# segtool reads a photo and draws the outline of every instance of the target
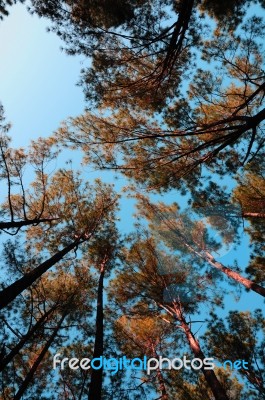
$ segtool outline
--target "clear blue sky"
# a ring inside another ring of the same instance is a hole
[[[14,146],[24,146],[32,139],[42,136],[48,136],[58,127],[60,122],[67,117],[80,114],[84,107],[82,88],[76,86],[80,73],[82,58],[68,56],[60,50],[62,43],[55,34],[46,32],[47,20],[31,16],[27,11],[25,6],[19,4],[10,8],[10,15],[0,23],[0,52],[1,56],[0,71],[0,99],[4,106],[7,118],[13,125],[11,132]]]

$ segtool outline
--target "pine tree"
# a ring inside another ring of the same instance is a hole
[[[185,264],[184,272],[179,268],[172,268],[172,264],[177,262],[176,258],[164,255],[156,249],[152,238],[145,241],[140,241],[134,242],[127,254],[126,260],[128,268],[117,277],[113,284],[115,288],[112,293],[120,303],[122,310],[127,302],[130,308],[125,312],[137,313],[137,315],[155,315],[158,319],[162,313],[166,312],[170,319],[167,323],[173,323],[175,328],[180,331],[186,339],[186,343],[196,358],[200,359],[203,365],[204,354],[198,340],[192,332],[191,327],[192,322],[188,323],[184,314],[192,314],[198,309],[200,302],[205,301],[207,297],[205,282],[198,275],[191,273],[191,269]],[[202,367],[202,371],[215,399],[229,399],[213,370],[208,370]],[[158,270],[160,264],[167,268],[168,273],[161,275]]]

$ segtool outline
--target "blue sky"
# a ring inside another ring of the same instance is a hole
[[[28,14],[25,5],[19,4],[10,8],[10,15],[0,23],[0,52],[1,56],[0,71],[0,100],[4,107],[7,121],[12,123],[12,128],[9,133],[12,138],[12,147],[28,146],[31,140],[40,137],[50,136],[59,126],[64,119],[82,114],[85,106],[82,88],[77,85],[81,68],[88,64],[84,57],[69,57],[61,49],[63,42],[53,33],[46,32],[50,21]],[[126,203],[127,207],[120,212],[120,217],[124,221],[122,229],[129,232],[132,228],[132,219],[128,221],[128,206],[133,213],[133,200],[127,199]],[[115,183],[116,190],[120,190],[126,180],[120,175],[114,181],[112,172],[99,173],[104,182]],[[71,158],[75,167],[81,160],[81,153],[68,151],[63,154],[56,163],[55,167],[60,167],[62,162]],[[84,171],[87,179],[92,180],[99,176],[98,172],[93,172],[90,166],[85,166]]]
[[[59,50],[62,43],[55,34],[46,32],[47,20],[31,16],[27,11],[25,6],[20,4],[10,8],[10,15],[0,23],[0,52],[1,56],[0,71],[0,99],[4,106],[8,121],[12,122],[13,127],[10,133],[12,137],[14,146],[23,146],[29,144],[30,140],[42,136],[48,136],[58,127],[60,122],[69,116],[79,115],[83,110],[84,106],[82,88],[76,86],[79,77],[82,61],[82,57],[71,57]]]

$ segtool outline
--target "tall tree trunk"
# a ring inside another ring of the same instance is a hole
[[[243,277],[238,273],[226,267],[222,264],[221,263],[216,261],[212,255],[208,252],[205,252],[205,260],[211,265],[220,271],[224,273],[229,277],[233,279],[237,282],[243,285],[248,289],[254,291],[264,297],[265,297],[265,288],[259,285],[248,279]]]
[[[163,375],[160,369],[161,368],[157,368],[156,373],[159,384],[159,389],[161,393],[161,395],[160,400],[168,400],[168,396],[167,392]],[[155,349],[155,347],[156,346],[152,345],[152,357],[159,359],[159,356]]]
[[[175,304],[174,309],[176,317],[180,324],[184,332],[190,347],[194,355],[199,359],[203,361],[206,358],[201,349],[198,340],[194,336],[190,329],[190,328],[185,319],[182,312],[180,304]],[[229,399],[224,389],[217,378],[213,370],[206,370],[203,365],[202,371],[207,382],[214,396],[215,400],[229,400]]]
[[[101,265],[100,272],[97,294],[97,300],[96,323],[96,328],[93,358],[98,358],[103,356],[103,335],[104,331],[103,322],[103,300],[104,278],[106,261],[103,261]],[[91,369],[91,379],[90,383],[88,396],[88,400],[101,400],[101,396],[103,376],[103,367],[98,370]]]
[[[63,322],[67,314],[67,308],[66,308],[60,320],[53,333],[48,340],[38,356],[24,380],[21,385],[18,391],[15,395],[13,399],[14,400],[20,400],[27,389],[32,380],[37,369],[55,338],[57,334],[60,329]]]
[[[4,369],[9,363],[18,353],[23,347],[26,342],[40,329],[43,324],[47,319],[52,312],[56,309],[57,305],[58,304],[56,304],[40,318],[28,333],[24,335],[17,345],[1,360],[0,361],[0,372],[4,370]]]
[[[33,270],[31,272],[27,273],[21,278],[1,291],[0,292],[0,310],[7,306],[10,303],[20,294],[45,273],[49,269],[58,262],[68,253],[76,247],[80,242],[78,239],[67,246],[62,250],[58,252],[52,257],[41,264]]]

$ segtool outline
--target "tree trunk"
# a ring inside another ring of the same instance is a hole
[[[50,314],[56,309],[57,305],[55,305],[41,317],[27,334],[25,334],[16,346],[1,360],[0,361],[0,372],[4,370],[4,369],[9,363],[18,353],[23,347],[26,342],[34,335],[47,319]]]
[[[54,330],[53,334],[52,334],[35,361],[32,366],[29,372],[22,383],[18,391],[15,395],[13,399],[14,400],[20,400],[27,389],[33,378],[39,365],[43,359],[48,350],[50,346],[54,340],[67,314],[67,310],[66,308],[57,326]]]
[[[255,212],[243,212],[242,215],[243,217],[248,218],[254,218],[265,219],[265,213]]]
[[[158,399],[163,400],[168,400],[168,396],[167,392],[163,375],[160,369],[161,368],[157,368],[156,373],[159,384],[159,389],[161,393],[161,397]],[[159,356],[156,351],[154,345],[152,345],[152,357],[159,359]]]
[[[0,292],[0,310],[7,306],[10,303],[20,294],[45,273],[49,269],[58,262],[69,252],[75,248],[80,242],[78,240],[73,242],[67,246],[62,250],[58,252],[52,257],[41,264],[33,270],[31,272],[27,273],[21,278],[1,291]]]
[[[192,246],[185,242],[185,245],[192,253],[205,260],[211,265],[215,268],[227,275],[228,277],[233,279],[237,282],[243,285],[248,289],[254,291],[260,295],[264,297],[265,297],[265,288],[260,285],[259,285],[248,279],[243,277],[237,272],[233,271],[219,262],[217,262],[214,258],[209,252],[205,251],[196,251]],[[182,236],[183,237],[184,236],[180,234],[180,236]]]
[[[183,239],[183,243],[185,246],[189,251],[202,259],[206,260],[209,264],[216,268],[220,271],[224,273],[230,278],[234,279],[237,282],[243,285],[248,289],[254,291],[260,295],[264,297],[265,297],[265,288],[260,285],[259,285],[248,279],[243,277],[238,273],[226,267],[222,264],[221,263],[216,261],[212,255],[208,252],[201,249],[202,250],[197,250],[190,245],[186,240],[185,236],[178,229],[178,232],[179,236]],[[265,114],[265,110],[264,108],[264,112]]]
[[[211,254],[207,252],[205,252],[205,258],[208,263],[217,269],[224,273],[229,277],[233,279],[239,283],[243,285],[248,289],[254,291],[264,297],[265,297],[265,288],[259,285],[248,279],[243,277],[238,273],[226,267],[222,264],[219,262],[217,262]]]
[[[160,400],[168,400],[168,396],[164,380],[164,378],[160,369],[158,367],[157,372],[157,378],[159,383],[159,387],[161,394]]]
[[[189,344],[190,348],[196,357],[197,358],[203,361],[206,358],[201,349],[198,340],[194,336],[182,313],[180,305],[176,304],[174,308],[176,317],[185,333],[185,335]],[[217,378],[213,370],[206,370],[203,365],[202,371],[207,382],[214,396],[215,400],[229,400],[229,399],[224,389]]]
[[[106,261],[103,261],[102,265],[101,265],[99,281],[98,285],[97,298],[96,324],[95,342],[94,347],[93,358],[98,358],[103,356],[103,322],[104,315],[103,314],[103,287]],[[91,379],[89,389],[88,400],[101,400],[101,396],[103,376],[103,367],[98,370],[91,369]]]
[[[36,219],[21,221],[16,221],[4,222],[0,222],[0,229],[6,229],[17,228],[19,229],[24,226],[33,225],[37,225],[40,223],[45,222],[49,222],[60,219],[58,218],[42,218],[44,219],[34,218]]]

